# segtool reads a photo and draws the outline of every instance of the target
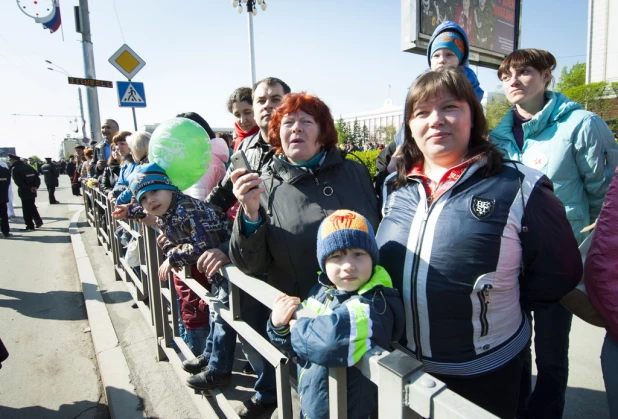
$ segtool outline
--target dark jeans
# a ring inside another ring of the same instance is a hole
[[[233,367],[235,343],[237,334],[231,326],[211,309],[211,330],[204,353],[210,352],[209,369],[219,374],[231,372]],[[258,399],[266,403],[275,403],[277,399],[276,390],[276,377],[274,367],[240,336],[243,347],[243,351],[258,377],[254,387]],[[241,291],[241,311],[242,319],[250,326],[267,339],[266,324],[270,314],[270,310],[247,294]],[[228,284],[226,280],[212,285],[212,292],[216,293],[218,300],[227,305],[228,301]]]
[[[8,235],[10,231],[9,224],[9,220],[7,211],[7,207],[8,203],[6,202],[0,202],[0,230],[4,235]]]
[[[275,368],[263,356],[241,337],[239,337],[243,345],[243,351],[258,377],[254,387],[257,399],[265,403],[276,403],[277,401]],[[241,295],[241,303],[242,319],[267,340],[266,324],[270,315],[270,310],[249,295],[243,292]]]
[[[501,418],[508,419],[514,419],[517,407],[519,387],[525,349],[510,361],[502,366],[488,373],[479,376],[467,377],[436,375],[437,378],[445,383],[450,390],[469,400],[477,405]]]
[[[21,199],[23,216],[26,227],[29,228],[34,229],[34,224],[42,224],[42,221],[35,204],[35,199]]]
[[[226,374],[232,372],[237,334],[233,327],[231,326],[212,308],[210,310],[210,332],[207,339],[203,355],[210,357],[208,367],[213,372],[219,374]],[[228,306],[229,297],[227,280],[211,285],[211,293],[216,296],[219,301]]]
[[[559,303],[557,303],[544,310],[538,310],[534,312],[534,337],[537,371],[536,385],[533,392],[531,383],[532,367],[530,343],[526,349],[522,373],[517,417],[533,419],[538,418],[548,419],[561,418],[563,414],[568,377],[568,358],[569,340],[572,318],[572,314]],[[528,318],[532,320],[532,314],[527,311]]]
[[[56,202],[55,193],[55,185],[46,184],[47,190],[48,190],[49,204],[54,203]]]

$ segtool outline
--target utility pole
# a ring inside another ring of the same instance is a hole
[[[84,113],[82,95],[81,87],[79,87],[78,90],[79,103],[80,107],[81,121],[81,125],[82,137],[86,139],[85,124]]]
[[[251,87],[256,83],[255,60],[254,46],[253,27],[253,14],[248,10],[247,14],[248,18],[249,36],[249,47],[250,63],[250,67]]]
[[[88,0],[79,0],[79,20],[76,25],[78,30],[82,35],[82,43],[85,78],[96,79],[94,59],[93,46],[91,38],[88,3]],[[91,134],[91,138],[98,142],[102,141],[100,116],[97,89],[96,87],[86,87],[86,96]]]

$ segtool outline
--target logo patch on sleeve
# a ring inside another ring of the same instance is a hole
[[[495,206],[495,200],[491,199],[481,198],[482,197],[473,196],[471,202],[471,208],[470,206],[471,211],[476,218],[481,219],[487,218],[489,216],[493,213]]]

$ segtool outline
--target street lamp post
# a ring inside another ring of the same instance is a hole
[[[250,68],[251,84],[252,86],[256,83],[255,68],[254,40],[253,33],[253,16],[257,15],[257,6],[259,5],[264,12],[267,8],[266,2],[263,0],[240,0],[232,0],[232,6],[237,9],[238,13],[242,13],[243,9],[241,2],[246,5],[248,20],[249,43],[250,57]]]
[[[86,139],[84,112],[83,107],[82,92],[81,87],[78,87],[78,96],[80,109],[80,113],[82,124],[81,123],[82,133],[82,137]],[[48,60],[45,60],[45,62],[57,68],[47,67],[48,70],[58,72],[64,74],[69,77],[72,77],[68,71],[56,64],[55,64]]]

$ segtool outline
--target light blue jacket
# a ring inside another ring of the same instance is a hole
[[[130,202],[132,195],[129,187],[131,178],[135,170],[139,165],[135,162],[126,162],[121,168],[118,179],[113,189],[114,195],[117,199],[117,204],[125,204]]]
[[[565,206],[567,217],[579,244],[586,236],[581,230],[592,223],[598,216],[606,193],[618,163],[618,146],[610,129],[598,115],[584,110],[579,103],[569,100],[565,95],[548,91],[545,95],[547,101],[543,109],[529,121],[523,124],[524,138],[523,147],[520,151],[513,134],[514,117],[512,108],[490,134],[490,139],[508,159],[514,160],[541,171],[553,182],[555,193]]]

